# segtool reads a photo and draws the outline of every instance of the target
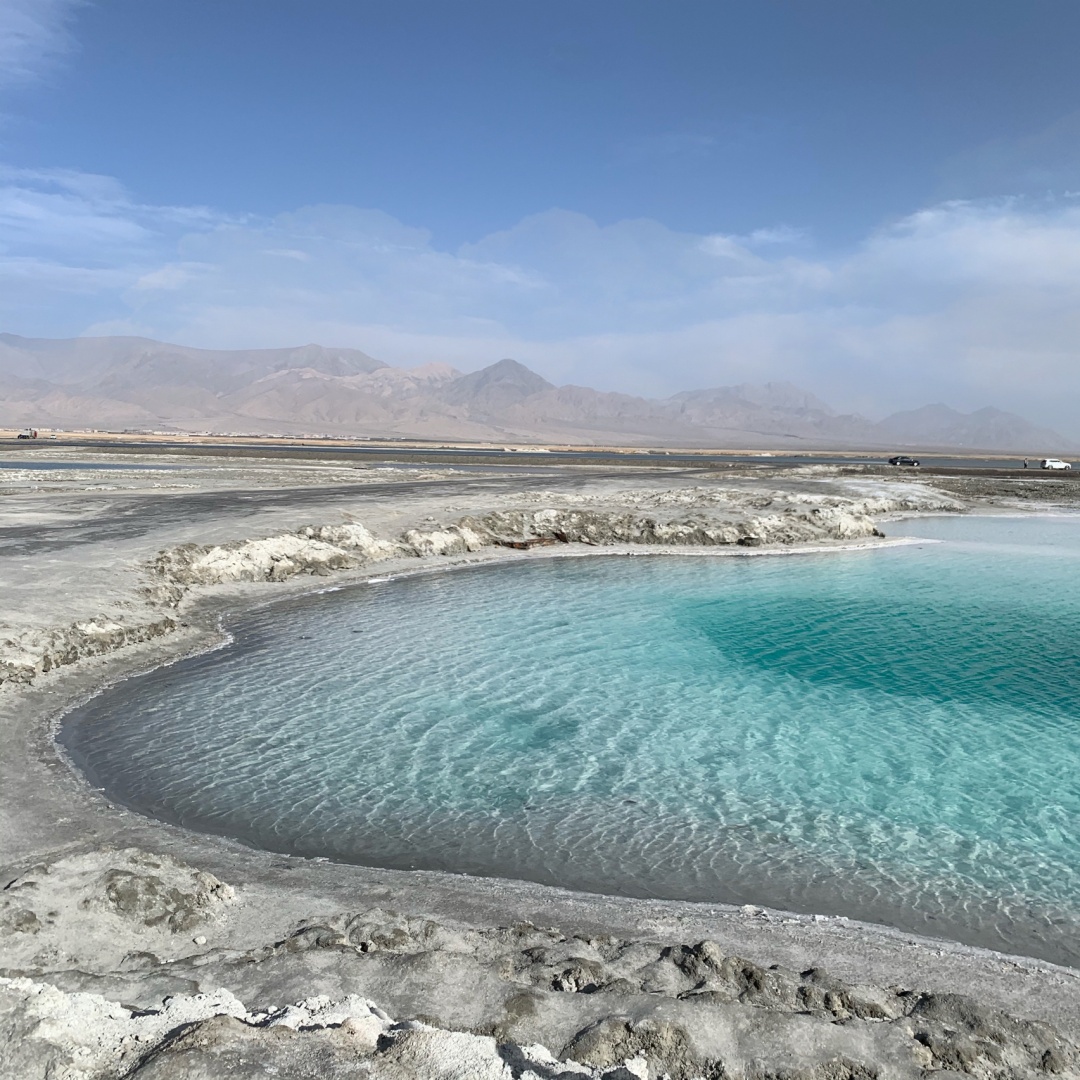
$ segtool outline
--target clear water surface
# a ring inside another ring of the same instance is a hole
[[[82,768],[113,797],[152,815],[268,849],[374,865],[496,875],[600,892],[739,903],[843,915],[1080,965],[1080,517],[919,519],[888,529],[944,541],[884,549],[774,558],[638,557],[561,558],[386,581],[274,605],[237,620],[233,645],[122,684],[68,717],[61,738]]]

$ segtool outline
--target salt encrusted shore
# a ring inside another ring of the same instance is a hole
[[[220,615],[274,599],[383,576],[495,561],[603,551],[755,554],[875,543],[886,518],[1031,498],[1005,484],[975,492],[849,470],[603,471],[517,473],[296,468],[272,462],[205,462],[177,474],[56,473],[14,478],[0,505],[0,1020],[0,1078],[387,1077],[652,1078],[1080,1077],[1080,972],[822,916],[582,895],[524,883],[336,865],[254,851],[229,841],[195,835],[114,807],[67,767],[51,736],[57,717],[101,686],[221,641]]]

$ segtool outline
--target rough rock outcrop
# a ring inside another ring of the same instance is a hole
[[[299,574],[323,575],[398,556],[428,557],[465,554],[491,546],[521,546],[531,541],[601,545],[630,544],[681,546],[779,545],[857,539],[880,535],[874,515],[897,509],[897,500],[830,500],[787,505],[768,515],[744,516],[745,496],[726,517],[696,515],[667,517],[624,510],[553,507],[536,510],[508,510],[468,517],[430,529],[407,529],[398,542],[379,540],[361,525],[308,526],[292,533],[222,545],[202,546],[191,544],[160,552],[150,567],[158,577],[179,588],[242,581],[280,581]],[[675,500],[670,506],[684,508],[694,500]]]
[[[640,1068],[597,1069],[559,1061],[541,1047],[501,1046],[490,1036],[440,1030],[412,1020],[399,1024],[371,1002],[353,994],[337,1001],[321,995],[267,1013],[250,1011],[229,991],[169,997],[156,1009],[134,1010],[95,994],[65,992],[27,978],[0,978],[0,1080],[31,1080],[38,1077],[60,1080],[220,1080],[221,1076],[259,1078],[276,1075],[331,1078],[373,1077],[389,1080],[549,1080],[553,1077],[631,1080],[648,1075]]]
[[[764,966],[706,940],[693,943],[566,932],[527,923],[478,929],[376,907],[295,922],[275,934],[250,907],[262,901],[176,859],[130,848],[63,855],[0,882],[0,1080],[118,1080],[135,1077],[165,1080],[276,1075],[397,1080],[422,1077],[569,1080],[574,1078],[724,1080],[913,1080],[948,1075],[993,1080],[1080,1079],[1080,1052],[1074,1039],[1044,1023],[1018,1019],[959,995],[845,982],[822,970]],[[247,943],[239,947],[232,930],[244,925]]]
[[[484,529],[477,530],[467,525],[461,523],[430,531],[408,530],[403,537],[404,543],[418,556],[454,555],[477,551],[494,543],[494,537],[490,532]]]
[[[156,966],[160,957],[176,952],[175,935],[203,932],[218,924],[236,899],[233,889],[213,876],[166,855],[156,855],[134,848],[101,850],[64,856],[37,864],[0,883],[0,944],[7,967],[37,972],[75,967],[91,971]]]
[[[632,544],[679,547],[786,545],[826,540],[849,540],[881,535],[872,516],[854,514],[839,508],[816,508],[804,513],[790,512],[752,517],[742,520],[719,519],[697,515],[667,519],[627,512],[563,509],[497,512],[478,518],[466,518],[457,524],[492,543],[519,538],[538,538],[597,546]]]
[[[63,628],[26,631],[0,640],[0,682],[29,683],[39,675],[86,658],[111,652],[122,647],[155,639],[173,631],[177,624],[171,616],[158,616],[140,621],[121,621],[103,617],[75,623]]]
[[[528,925],[477,931],[451,931],[434,922],[376,909],[353,916],[344,915],[301,928],[262,957],[327,950],[343,955],[351,950],[388,972],[417,971],[420,958],[431,971],[436,956],[467,956],[499,974],[505,986],[502,1016],[492,1029],[496,1037],[513,1043],[546,1042],[559,1047],[559,1057],[605,1069],[633,1057],[647,1063],[650,1076],[668,1075],[674,1080],[702,1077],[917,1077],[948,1069],[957,1075],[1008,1080],[1056,1075],[1080,1078],[1080,1047],[1046,1024],[1016,1019],[959,995],[923,993],[902,987],[852,986],[816,967],[798,972],[726,955],[715,942],[668,945],[653,941],[566,934]],[[448,977],[461,977],[465,966],[447,963]],[[491,997],[473,974],[474,993]]]
[[[326,526],[307,526],[297,532],[221,545],[202,546],[191,544],[160,552],[152,565],[155,572],[174,583],[184,586],[214,584],[230,582],[280,581],[299,574],[323,576],[335,571],[353,568],[365,562],[374,562],[402,553],[400,547],[377,539],[360,524]]]
[[[254,976],[277,956],[300,968],[311,950],[327,955],[306,972],[327,974],[327,961],[353,969],[348,981],[364,983],[364,968],[383,968],[391,957],[408,958],[394,970],[399,984],[438,970],[438,954],[480,963],[507,986],[502,1018],[461,1028],[428,1016],[397,1023],[366,995],[316,996],[289,1005],[249,1008],[229,989],[171,995],[152,1007],[134,1008],[99,994],[65,991],[38,979],[0,977],[0,1080],[61,1077],[67,1080],[113,1080],[135,1077],[165,1080],[268,1075],[386,1078],[497,1078],[503,1080],[602,1078],[615,1080],[743,1078],[747,1080],[912,1080],[946,1075],[994,1080],[1080,1078],[1080,1055],[1075,1044],[1044,1024],[1017,1020],[959,996],[847,986],[816,969],[798,974],[723,955],[714,943],[668,946],[653,942],[570,936],[529,926],[461,933],[382,911],[301,927],[289,938],[262,952],[231,958]],[[453,986],[428,986],[434,1013],[446,994],[484,996],[483,985],[459,980]]]

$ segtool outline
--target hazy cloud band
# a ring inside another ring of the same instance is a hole
[[[845,407],[878,414],[940,398],[964,409],[993,404],[1017,407],[1075,434],[1079,428],[1067,399],[1080,391],[1080,203],[1068,200],[1037,204],[1015,200],[944,203],[876,231],[847,253],[821,254],[797,229],[763,229],[745,237],[678,233],[647,219],[602,226],[577,213],[549,210],[453,251],[439,250],[426,230],[408,226],[377,210],[317,205],[266,219],[227,217],[204,207],[141,206],[113,180],[72,171],[0,170],[0,313],[5,329],[24,334],[133,333],[205,346],[242,347],[318,342],[357,346],[395,364],[445,360],[469,370],[510,354],[554,379],[651,394],[742,380],[793,379]]]

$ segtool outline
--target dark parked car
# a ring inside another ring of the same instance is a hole
[[[889,465],[898,466],[918,467],[921,462],[909,456],[898,455],[893,457],[888,460]]]

